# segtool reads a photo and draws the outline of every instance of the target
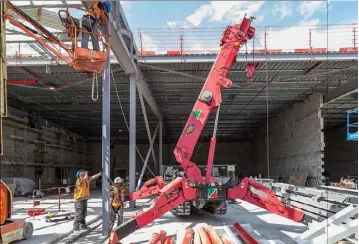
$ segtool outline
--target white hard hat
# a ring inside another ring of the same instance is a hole
[[[121,177],[116,177],[114,181],[114,183],[122,183],[123,181]]]

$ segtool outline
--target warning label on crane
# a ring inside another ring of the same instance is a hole
[[[189,134],[193,132],[195,128],[195,125],[192,124],[188,126],[186,130],[186,133]]]
[[[197,110],[193,112],[194,116],[196,119],[197,121],[199,119],[202,113],[202,110]]]
[[[208,197],[209,198],[213,198],[211,199],[218,198],[218,189],[216,188],[210,187],[207,189]]]

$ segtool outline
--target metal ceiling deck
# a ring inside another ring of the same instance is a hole
[[[223,140],[230,139],[241,139],[250,137],[255,130],[269,118],[275,116],[279,111],[288,107],[294,103],[302,101],[309,95],[313,93],[319,93],[323,94],[343,84],[349,80],[357,77],[358,67],[357,59],[339,61],[323,61],[319,63],[307,61],[276,62],[260,63],[254,80],[251,84],[246,81],[244,70],[245,63],[237,63],[233,66],[231,78],[235,87],[222,91],[223,102],[221,107],[218,136]],[[31,86],[8,86],[9,105],[19,108],[37,112],[41,116],[88,136],[99,136],[101,132],[101,91],[99,91],[99,100],[95,102],[91,100],[91,87],[92,77],[63,65],[51,66],[38,65],[22,68],[23,66],[8,66],[8,79],[37,79],[39,84]],[[169,63],[151,64],[151,68],[140,64],[141,70],[150,87],[163,116],[166,132],[164,140],[176,140],[179,136],[203,84],[203,80],[208,74],[212,64],[208,62],[201,63]],[[111,101],[112,120],[111,126],[113,137],[125,140],[128,136],[127,130],[114,86],[112,84]],[[112,68],[125,117],[128,118],[129,104],[129,79],[117,64],[113,64]],[[337,114],[338,108],[331,104],[325,111],[325,118],[330,118],[330,122],[325,121],[326,127],[345,123],[345,113]],[[147,141],[147,135],[139,99],[137,103],[137,135],[138,141]],[[214,113],[210,119],[203,133],[206,137],[212,134]],[[147,108],[151,128],[154,130],[157,122],[153,113]],[[342,100],[347,105],[339,105],[340,109],[357,105],[357,100],[346,101]],[[48,90],[48,86],[56,86],[56,91]],[[310,70],[313,65],[317,65],[315,69]],[[99,88],[102,84],[99,77]],[[268,90],[264,87],[269,83]],[[268,100],[268,115],[267,112],[267,98]]]
[[[230,78],[233,82],[233,88],[222,90],[222,103],[217,134],[220,140],[248,139],[258,127],[264,124],[266,120],[277,115],[280,111],[289,107],[294,103],[303,101],[307,96],[313,93],[324,94],[357,77],[358,69],[358,50],[348,52],[338,51],[302,53],[284,49],[279,53],[264,53],[246,54],[242,48],[233,67]],[[14,107],[36,113],[46,119],[73,130],[82,135],[90,137],[98,137],[101,133],[101,97],[102,78],[98,77],[99,85],[99,97],[96,102],[91,99],[92,76],[72,69],[49,55],[31,54],[18,54],[7,56],[8,66],[8,79],[33,79],[39,81],[35,86],[8,85],[8,105]],[[189,49],[181,55],[170,55],[162,53],[137,57],[137,63],[161,111],[164,122],[164,141],[176,141],[179,136],[216,57],[216,52],[189,53]],[[117,93],[113,83],[111,87],[111,139],[127,141],[128,136],[125,120],[129,118],[129,77],[125,74],[113,54],[111,60],[113,74],[116,82]],[[357,95],[351,94],[350,100],[343,98],[327,105],[322,111],[326,127],[345,125],[345,109],[357,106]],[[37,1],[29,1],[28,5],[20,7],[34,17],[43,22],[45,26],[61,30],[57,23],[47,23],[56,16],[49,10],[66,7],[70,4],[81,5],[81,1],[59,1],[58,5],[46,6],[35,6]],[[139,99],[137,99],[137,141],[149,142]],[[247,61],[258,64],[254,80],[250,84],[245,78],[245,68]],[[153,132],[157,122],[157,118],[146,103],[149,123]],[[214,114],[212,114],[202,134],[206,137],[212,133]],[[216,47],[222,31],[208,30],[216,33],[212,41]],[[51,8],[41,12],[43,16],[38,16],[39,8]],[[198,30],[189,30],[191,34],[187,35],[187,39]],[[30,43],[21,39],[20,43]],[[55,91],[49,88],[55,86]]]

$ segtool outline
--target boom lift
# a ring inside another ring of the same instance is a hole
[[[109,35],[105,35],[100,33],[91,33],[101,40],[103,48],[103,51],[96,51],[79,47],[77,38],[80,33],[88,32],[81,28],[79,20],[73,18],[70,13],[70,9],[75,9],[89,12],[92,10],[87,10],[75,7],[68,7],[66,11],[60,10],[59,15],[61,21],[67,32],[68,37],[71,39],[71,47],[63,42],[33,19],[23,11],[8,1],[7,2],[7,8],[16,14],[24,21],[32,25],[32,29],[16,19],[8,13],[5,14],[5,19],[22,30],[31,37],[35,39],[36,41],[54,54],[58,58],[62,60],[70,66],[77,70],[95,74],[99,74],[102,73],[105,62],[108,56],[109,48]],[[59,49],[63,49],[69,56],[65,55],[45,41],[58,46]],[[101,21],[107,26],[108,21],[106,16],[101,16]],[[63,12],[66,16],[62,16]]]
[[[232,64],[236,62],[236,56],[239,48],[254,36],[255,28],[251,27],[252,17],[248,18],[244,17],[242,23],[232,26],[228,26],[225,31],[220,43],[221,49],[196,102],[178,142],[174,151],[174,155],[184,171],[184,177],[178,177],[168,184],[159,176],[146,182],[140,190],[129,195],[132,200],[157,194],[152,207],[144,212],[139,212],[136,217],[124,223],[112,231],[109,243],[116,243],[136,230],[145,226],[169,211],[176,210],[177,215],[186,215],[190,214],[191,205],[214,214],[226,214],[226,200],[241,199],[277,214],[296,221],[301,221],[304,216],[304,212],[285,206],[270,189],[254,180],[247,178],[237,181],[232,181],[220,185],[212,176],[212,172],[216,139],[216,134],[220,105],[222,101],[220,92],[222,88],[231,88],[232,82],[228,77]],[[217,109],[213,135],[211,139],[207,164],[206,176],[202,177],[200,169],[190,160],[197,142],[211,111]]]
[[[32,238],[33,230],[33,226],[31,222],[27,222],[23,219],[11,219],[12,213],[12,209],[13,205],[12,192],[4,182],[0,180],[0,243],[4,244],[13,242],[17,240],[28,239]]]

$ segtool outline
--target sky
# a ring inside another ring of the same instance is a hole
[[[311,47],[323,48],[328,47],[334,49],[353,45],[353,27],[349,25],[345,26],[332,26],[327,29],[326,24],[350,24],[358,22],[358,1],[303,1],[153,1],[121,1],[126,16],[131,29],[137,36],[136,44],[142,46],[143,50],[162,52],[166,49],[180,49],[180,32],[183,32],[182,49],[190,51],[218,49],[218,42],[225,26],[241,22],[245,13],[249,16],[254,15],[256,18],[252,25],[257,28],[256,38],[254,41],[255,49],[263,49],[266,42],[268,48],[277,49],[309,48],[309,29],[311,29]],[[193,28],[207,28],[206,32],[200,29],[192,32]],[[267,28],[266,39],[264,26],[278,26]],[[249,44],[246,50],[251,50],[253,45]],[[156,30],[146,28],[161,28]],[[137,37],[140,31],[141,38]],[[297,27],[288,27],[294,25]]]
[[[328,6],[326,1],[121,1],[125,13],[132,29],[159,27],[182,27],[186,26],[191,27],[196,27],[221,26],[240,22],[244,14],[253,15],[257,17],[256,23],[263,26],[272,25],[293,25],[308,22],[315,20],[322,24],[327,24],[327,8],[328,8],[329,23],[346,23],[357,22],[358,16],[358,1],[329,1]]]
[[[353,31],[353,23],[358,23],[358,1],[322,1],[120,1],[130,27],[134,35],[137,48],[146,51],[154,51],[158,53],[163,53],[169,50],[183,50],[187,52],[200,52],[218,50],[218,44],[224,29],[228,25],[240,23],[244,15],[257,17],[252,24],[257,30],[254,40],[246,45],[247,50],[256,49],[264,49],[265,45],[268,49],[281,49],[290,51],[296,48],[306,48],[310,46],[314,48],[327,48],[335,50],[341,47],[352,47],[354,38]],[[354,30],[358,33],[358,27]]]

